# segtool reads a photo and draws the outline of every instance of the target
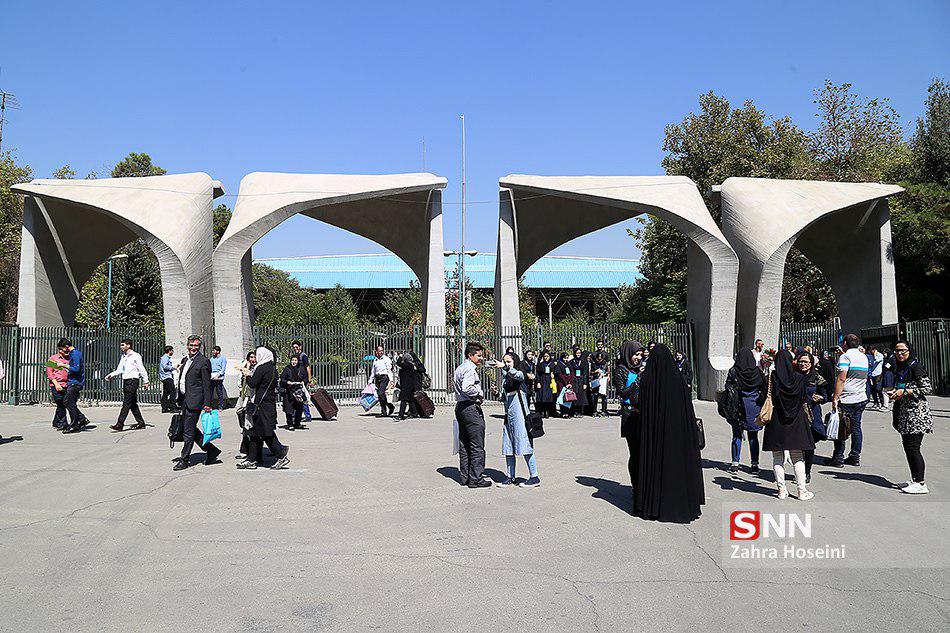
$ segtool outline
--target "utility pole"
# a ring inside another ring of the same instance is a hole
[[[8,93],[0,90],[0,149],[2,149],[2,136],[3,126],[5,122],[5,111],[7,108],[11,109],[19,109],[19,104],[16,98],[12,93]]]
[[[422,140],[422,171],[425,172],[426,168],[426,145],[425,138],[423,135]]]
[[[461,113],[461,202],[461,245],[459,289],[460,331],[463,344],[466,342],[466,300],[465,296],[466,292],[465,259],[464,255],[465,251],[465,204],[466,182],[465,149],[465,115]]]

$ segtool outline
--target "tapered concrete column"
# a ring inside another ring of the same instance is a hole
[[[14,191],[25,195],[18,305],[18,323],[25,326],[69,326],[73,325],[81,287],[100,264],[119,248],[141,237],[157,257],[161,273],[166,342],[180,348],[189,334],[212,322],[213,306],[211,271],[212,199],[223,192],[219,183],[203,173],[163,176],[85,180],[37,180],[11,187]]]
[[[423,361],[432,380],[432,390],[443,391],[447,388],[448,372],[445,356],[445,327],[446,321],[445,298],[445,273],[442,253],[444,247],[443,236],[442,191],[438,189],[429,189],[427,203],[428,239],[427,274],[419,279],[423,298],[423,328],[426,335]]]
[[[442,239],[441,190],[448,181],[430,174],[356,175],[315,174],[289,174],[257,172],[244,176],[229,227],[214,252],[215,320],[216,341],[225,356],[237,360],[253,347],[253,281],[249,265],[251,248],[265,234],[292,216],[302,214],[363,236],[387,248],[407,263],[420,280],[423,296],[424,325],[445,328]],[[238,387],[239,376],[236,372],[226,375],[226,387],[232,390]],[[434,385],[445,384],[440,372],[430,372]]]
[[[501,179],[498,246],[496,269],[496,329],[516,327],[519,319],[517,281],[532,264],[555,248],[577,237],[646,213],[671,223],[687,237],[688,282],[687,318],[693,322],[696,334],[696,375],[699,396],[710,400],[722,385],[732,361],[736,289],[738,262],[736,255],[709,213],[694,183],[686,177],[568,176],[553,177],[513,175]],[[585,218],[582,223],[565,221],[577,217]]]
[[[794,244],[824,273],[835,294],[843,328],[852,332],[864,327],[897,322],[897,310],[887,197],[903,191],[899,186],[874,183],[852,183],[744,178],[729,178],[721,186],[724,233],[735,248],[740,260],[737,317],[744,346],[751,346],[757,337],[775,344],[779,337],[784,269],[788,252]]]

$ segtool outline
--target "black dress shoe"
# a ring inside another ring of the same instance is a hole
[[[122,431],[125,425],[118,423],[115,424],[108,427],[114,431]]]
[[[222,461],[216,457],[211,459],[206,459],[204,463],[205,466],[208,466],[222,463]]]
[[[176,463],[181,461],[184,459],[180,456],[170,459],[172,463]]]
[[[470,482],[468,485],[469,488],[489,488],[493,486],[493,482],[488,479],[483,478],[474,482]]]
[[[173,471],[179,471],[187,469],[189,466],[189,460],[184,460],[179,458],[179,462],[178,460],[173,467]]]
[[[844,463],[851,466],[860,466],[860,458],[857,456],[849,456],[845,461]]]

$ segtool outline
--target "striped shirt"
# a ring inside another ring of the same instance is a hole
[[[847,372],[846,378],[839,401],[843,404],[858,404],[867,400],[867,382],[869,366],[867,356],[856,348],[850,348],[839,357],[837,368],[839,372]]]

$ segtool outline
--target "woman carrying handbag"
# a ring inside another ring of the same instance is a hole
[[[518,355],[513,352],[503,355],[503,388],[505,396],[506,415],[503,430],[503,442],[502,451],[506,458],[508,476],[498,486],[505,487],[516,485],[516,464],[518,455],[524,456],[529,472],[529,478],[517,485],[531,488],[540,486],[532,438],[529,435],[526,423],[527,412],[526,401],[526,376],[520,368],[521,364]]]

